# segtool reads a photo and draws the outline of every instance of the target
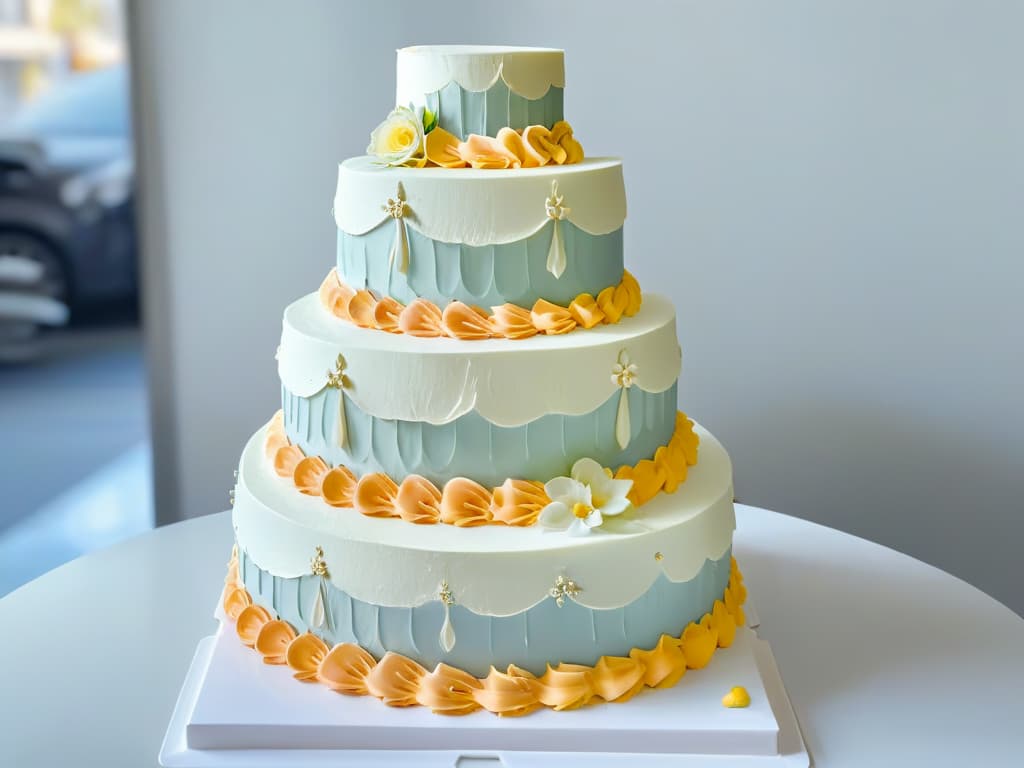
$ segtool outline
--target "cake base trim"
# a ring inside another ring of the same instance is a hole
[[[266,664],[287,665],[298,681],[322,684],[341,694],[375,696],[390,707],[425,706],[436,714],[463,715],[481,709],[503,716],[525,715],[544,706],[557,711],[576,709],[594,701],[625,702],[644,688],[666,688],[675,685],[687,671],[705,668],[718,648],[728,648],[746,619],[742,608],[747,592],[735,559],[731,559],[729,583],[721,599],[697,622],[691,622],[678,637],[664,634],[653,649],[632,648],[626,656],[602,656],[594,666],[560,663],[540,677],[511,665],[504,673],[492,667],[486,678],[478,678],[462,670],[440,663],[431,671],[399,653],[387,652],[379,660],[356,643],[340,643],[332,647],[310,632],[298,634],[293,627],[253,601],[240,579],[236,546],[229,561],[221,603],[226,617],[233,622],[240,641],[259,652]]]
[[[609,325],[618,323],[622,317],[631,317],[639,311],[642,301],[641,289],[634,276],[625,270],[619,285],[606,287],[595,297],[587,293],[580,294],[566,307],[539,298],[530,309],[509,303],[491,308],[491,312],[456,301],[450,302],[443,310],[433,302],[420,297],[406,305],[389,296],[379,298],[368,289],[354,289],[342,281],[333,268],[319,287],[318,295],[323,306],[335,317],[360,327],[425,338],[449,337],[454,339],[474,341],[495,338],[519,340],[540,334],[559,335],[571,332],[578,328],[589,329],[601,324]]]
[[[284,430],[282,411],[277,411],[269,424],[263,451],[278,476],[291,481],[301,494],[320,497],[331,507],[353,508],[369,517],[398,518],[416,524],[444,523],[464,527],[492,524],[531,526],[535,524],[542,509],[551,502],[541,482],[510,478],[497,488],[489,489],[467,478],[455,477],[439,488],[422,476],[410,475],[400,485],[385,473],[368,473],[359,478],[344,465],[331,466],[320,456],[306,456],[298,445],[291,443]],[[605,470],[617,480],[629,480],[632,484],[627,497],[634,507],[639,507],[663,491],[672,493],[687,479],[688,467],[697,464],[699,438],[690,419],[681,411],[677,413],[674,433],[668,444],[659,447],[652,459],[643,459],[635,465],[623,465],[614,472]]]

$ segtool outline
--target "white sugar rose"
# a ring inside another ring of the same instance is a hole
[[[410,164],[419,165],[419,159],[423,157],[424,139],[423,119],[407,107],[400,107],[395,108],[379,126],[373,130],[367,150],[368,154],[375,156],[388,165],[397,166]]]

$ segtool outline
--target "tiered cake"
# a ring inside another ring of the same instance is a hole
[[[234,501],[236,543],[222,602],[241,639],[271,663],[287,664],[298,678],[350,694],[371,694],[392,705],[422,705],[447,715],[486,709],[504,715],[627,699],[645,687],[665,687],[709,662],[716,648],[729,646],[742,617],[744,587],[730,555],[734,520],[730,461],[719,442],[676,409],[681,357],[671,302],[644,292],[624,267],[622,227],[627,212],[620,160],[588,157],[563,116],[563,53],[557,50],[461,47],[415,47],[398,51],[398,107],[373,133],[368,156],[342,162],[334,206],[338,234],[337,263],[318,290],[286,308],[278,357],[283,410],[252,438],[242,454]]]

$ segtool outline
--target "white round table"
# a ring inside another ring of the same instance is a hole
[[[755,508],[739,506],[735,550],[761,625],[759,632],[770,643],[817,767],[1024,765],[1024,621],[997,601],[950,575],[884,547],[809,522]],[[223,513],[163,528],[67,564],[0,599],[0,766],[152,766],[198,639],[215,631],[214,612],[233,538],[228,513]]]

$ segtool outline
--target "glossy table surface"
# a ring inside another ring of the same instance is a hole
[[[973,587],[937,569],[886,548],[818,525],[761,509],[738,505],[735,551],[761,624],[760,635],[770,642],[816,766],[905,766],[1024,765],[1024,619]],[[153,766],[181,684],[199,639],[214,632],[213,608],[219,595],[233,537],[228,513],[221,513],[159,529],[64,565],[0,599],[0,657],[4,666],[0,691],[0,766]]]

